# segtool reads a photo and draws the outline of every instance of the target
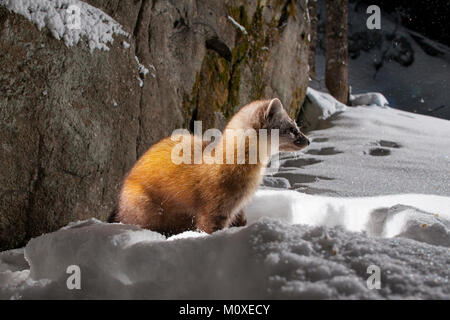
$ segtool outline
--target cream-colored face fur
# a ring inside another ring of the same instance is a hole
[[[294,120],[291,119],[285,110],[280,100],[276,98],[271,100],[264,114],[267,124],[268,129],[279,129],[279,151],[298,151],[304,148],[310,144],[309,140],[300,130]]]

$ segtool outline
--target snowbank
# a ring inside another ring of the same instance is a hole
[[[309,87],[308,86],[305,102],[302,108],[302,116],[304,123],[302,124],[306,129],[311,130],[317,128],[318,123],[322,120],[326,120],[334,114],[345,110],[346,106],[335,99],[334,97],[327,93],[318,91]]]
[[[364,105],[369,106],[373,105],[376,106],[384,107],[389,105],[389,103],[385,97],[380,93],[374,92],[370,92],[372,93],[368,93],[360,94],[350,95],[350,101],[351,105],[358,106]]]
[[[167,238],[155,232],[128,225],[103,223],[94,219],[73,223],[56,232],[40,236],[30,241],[25,249],[13,250],[0,253],[0,299],[34,299],[38,298],[91,299],[102,298],[125,299],[198,299],[377,299],[390,298],[449,299],[450,254],[450,198],[430,195],[395,195],[360,198],[339,198],[308,195],[288,190],[259,190],[245,209],[249,223],[248,227],[226,229],[210,235],[191,231]],[[81,290],[68,290],[66,283],[68,278],[67,267],[77,265],[81,271]],[[381,289],[368,289],[368,266],[377,265],[381,271]]]
[[[120,224],[107,224],[92,220],[33,239],[25,249],[25,256],[32,269],[0,272],[0,297],[8,299],[53,298],[121,298],[153,298],[264,299],[268,298],[319,299],[433,298],[450,299],[450,287],[448,283],[450,256],[447,248],[403,238],[384,239],[347,231],[342,228],[331,228],[323,226],[291,225],[279,220],[264,218],[247,227],[224,230],[209,236],[191,232],[171,241],[154,232]],[[68,290],[66,284],[69,275],[66,271],[69,265],[78,265],[81,271],[81,290]],[[381,290],[368,289],[367,280],[370,275],[367,270],[372,264],[381,268]],[[284,213],[286,206],[277,196],[278,207],[273,204],[264,211],[273,216]],[[266,196],[260,192],[255,202]],[[0,254],[0,260],[4,259],[6,253]]]
[[[263,217],[273,217],[290,224],[305,224],[313,226],[342,227],[350,231],[364,232],[371,236],[384,237],[391,237],[400,236],[442,246],[450,247],[450,197],[414,194],[402,195],[393,195],[374,197],[346,198],[315,196],[287,190],[283,191],[265,190],[259,190],[253,198],[251,202],[246,209],[248,223],[256,222]]]
[[[98,49],[109,50],[107,44],[114,42],[113,35],[121,35],[128,36],[127,32],[123,31],[123,27],[102,11],[82,1],[76,0],[59,0],[55,1],[45,0],[0,0],[0,4],[12,11],[23,16],[35,24],[40,30],[45,27],[49,29],[52,35],[58,40],[62,39],[68,47],[76,45],[83,36],[87,40],[91,51]]]

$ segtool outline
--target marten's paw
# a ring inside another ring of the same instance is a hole
[[[233,221],[230,226],[231,227],[241,227],[246,225],[247,224],[247,220],[245,214],[246,213],[242,210],[240,210],[236,215]]]
[[[220,215],[216,214],[214,215],[209,213],[205,213],[198,216],[197,217],[196,226],[197,230],[199,230],[207,233],[210,234],[219,230],[223,229],[227,226],[227,222],[228,218],[226,215]]]

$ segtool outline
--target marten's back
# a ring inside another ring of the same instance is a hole
[[[169,137],[162,140],[150,148],[138,161],[129,173],[125,179],[122,193],[127,194],[138,194],[143,193],[147,195],[151,195],[153,200],[158,201],[160,197],[163,203],[167,197],[178,195],[189,205],[193,204],[190,195],[197,179],[196,178],[199,174],[200,166],[192,164],[187,164],[183,163],[177,164],[172,160],[172,151],[175,146],[181,142],[174,141]],[[193,142],[193,135],[187,137]],[[193,153],[193,146],[191,149],[191,156]]]
[[[119,200],[119,209],[114,221],[134,224],[167,234],[173,234],[194,228],[196,214],[203,209],[202,205],[215,197],[215,193],[222,192],[214,170],[218,169],[217,165],[193,164],[194,136],[186,134],[181,141],[174,141],[169,137],[162,140],[150,148],[138,161],[124,180]],[[183,149],[188,151],[191,146],[191,157],[192,163],[178,163],[172,159],[172,152],[177,145],[181,146],[183,142],[187,142],[192,141]],[[201,144],[203,149],[206,144]],[[166,229],[170,226],[170,230]]]

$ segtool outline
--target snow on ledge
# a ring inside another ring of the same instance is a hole
[[[361,105],[385,107],[390,105],[388,101],[384,96],[383,94],[376,92],[370,92],[368,93],[350,95],[350,99],[349,99],[352,106],[359,106]]]
[[[248,34],[245,28],[230,16],[228,16],[228,20],[237,28],[244,34],[246,35]]]
[[[305,127],[310,130],[316,128],[320,120],[325,120],[332,116],[333,114],[347,110],[345,105],[335,99],[334,97],[327,93],[318,91],[309,87],[307,89],[307,98],[303,107],[303,119]]]
[[[23,16],[36,25],[40,31],[46,26],[57,40],[63,40],[67,47],[77,45],[82,36],[87,39],[91,52],[95,49],[109,50],[108,43],[114,43],[113,35],[121,35],[128,36],[128,33],[123,30],[122,26],[109,16],[102,11],[80,0],[58,0],[54,1],[48,0],[0,0],[0,4],[12,11]]]

